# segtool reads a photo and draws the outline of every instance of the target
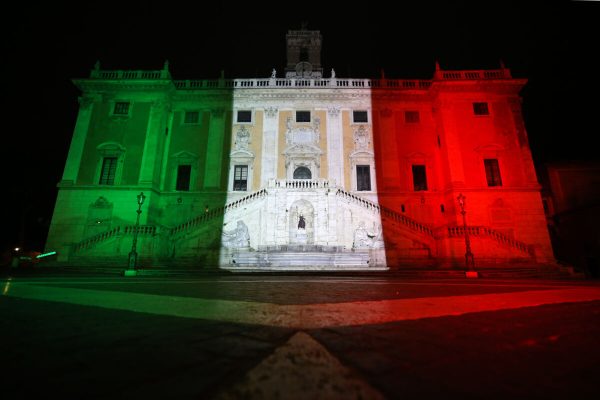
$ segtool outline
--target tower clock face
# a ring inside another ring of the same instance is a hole
[[[301,77],[310,77],[312,73],[312,65],[308,62],[303,61],[296,64],[296,74]]]

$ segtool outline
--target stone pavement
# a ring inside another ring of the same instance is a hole
[[[119,277],[96,276],[74,277],[14,276],[2,280],[0,336],[4,370],[3,393],[22,397],[54,394],[65,398],[329,399],[466,398],[595,398],[598,393],[600,318],[600,284],[586,281],[498,280],[410,280],[386,277],[268,276],[212,276],[179,278]]]

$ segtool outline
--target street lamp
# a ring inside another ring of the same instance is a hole
[[[457,198],[460,209],[460,213],[462,214],[463,222],[463,227],[465,240],[465,244],[466,250],[465,257],[466,267],[468,271],[474,271],[474,257],[471,248],[470,241],[466,219],[465,204],[466,198],[461,192]]]
[[[139,223],[141,212],[141,208],[144,202],[146,196],[141,192],[137,197],[137,204],[138,204],[136,224],[135,225],[131,252],[129,253],[128,268],[130,270],[135,270],[137,266],[137,261],[138,255],[136,249],[137,243],[137,239],[139,228]]]

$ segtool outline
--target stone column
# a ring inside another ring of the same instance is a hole
[[[214,109],[211,111],[210,118],[205,166],[204,187],[206,189],[218,189],[221,185],[221,177],[224,151],[223,147],[225,131],[224,132],[225,113],[223,109]]]
[[[71,185],[75,184],[77,179],[90,122],[93,109],[93,103],[96,99],[90,96],[79,97],[79,111],[64,170],[61,185]]]
[[[161,138],[162,126],[162,120],[164,116],[166,103],[162,100],[153,102],[150,110],[143,151],[140,172],[138,182],[139,185],[144,186],[154,187],[158,185],[160,167],[159,146]]]
[[[269,107],[264,110],[262,151],[261,170],[260,187],[263,188],[267,186],[269,180],[277,178],[278,143],[278,129],[279,113],[277,108],[273,107]]]

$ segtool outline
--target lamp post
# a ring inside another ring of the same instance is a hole
[[[463,226],[465,241],[466,252],[465,253],[465,263],[467,271],[474,271],[474,257],[471,248],[470,241],[466,219],[465,204],[466,198],[461,192],[457,198],[460,209],[460,213],[462,214],[463,222]]]
[[[139,228],[139,223],[141,212],[141,208],[144,202],[146,196],[141,192],[137,197],[137,203],[138,205],[136,223],[135,225],[131,252],[129,253],[128,266],[128,271],[136,270],[137,265],[137,261],[138,255],[136,249],[137,243],[137,239]]]

